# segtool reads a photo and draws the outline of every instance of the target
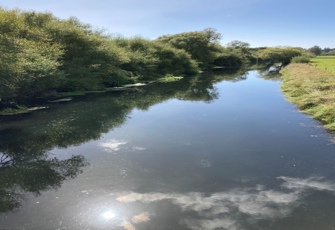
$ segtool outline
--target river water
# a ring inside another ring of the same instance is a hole
[[[296,230],[335,229],[335,150],[331,135],[326,133],[319,123],[299,112],[293,104],[287,102],[280,91],[280,81],[273,79],[265,79],[257,70],[244,73],[205,73],[202,77],[186,78],[178,82],[149,85],[126,91],[87,95],[68,102],[51,104],[49,109],[19,116],[0,117],[0,229],[35,230],[64,229],[68,230],[109,229],[141,230],[178,229],[225,229],[230,230],[289,229]]]

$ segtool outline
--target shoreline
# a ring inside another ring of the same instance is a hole
[[[282,75],[281,89],[287,100],[297,105],[301,112],[309,115],[323,124],[325,129],[333,133],[335,132],[335,73],[328,70],[322,69],[309,64],[290,64],[280,71]]]

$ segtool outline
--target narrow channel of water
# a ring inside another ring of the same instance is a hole
[[[332,229],[335,225],[335,149],[330,136],[323,130],[319,123],[297,111],[294,105],[288,103],[280,92],[279,81],[262,79],[256,70],[244,74],[236,73],[206,74],[202,77],[188,78],[179,82],[151,85],[127,91],[100,95],[90,95],[67,102],[50,105],[50,109],[20,116],[0,118],[0,229],[36,230],[67,229],[119,229],[132,230],[201,229],[253,230],[284,229],[301,230]]]

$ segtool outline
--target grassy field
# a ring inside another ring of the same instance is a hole
[[[282,90],[288,100],[298,105],[299,109],[303,112],[322,122],[327,130],[335,132],[335,66],[334,68],[335,61],[335,57],[319,57],[314,59],[312,65],[308,64],[290,64],[281,71],[283,81],[281,85]],[[316,62],[317,67],[313,66]]]
[[[335,73],[335,56],[317,56],[319,57],[313,58],[311,59],[311,63],[312,65],[317,67],[317,68],[330,71],[334,73]]]

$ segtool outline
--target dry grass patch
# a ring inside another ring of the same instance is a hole
[[[310,115],[324,124],[326,129],[335,132],[335,71],[326,70],[312,66],[308,64],[290,64],[281,71],[283,80],[281,87],[283,92],[288,100],[298,105],[302,112]]]

